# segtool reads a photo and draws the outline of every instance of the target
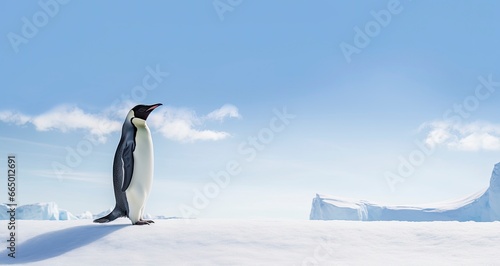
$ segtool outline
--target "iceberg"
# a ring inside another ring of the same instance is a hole
[[[19,220],[75,220],[96,219],[97,217],[101,217],[111,212],[113,208],[110,208],[102,212],[97,214],[93,214],[89,211],[86,211],[78,215],[75,215],[68,211],[64,209],[59,209],[57,204],[53,202],[48,202],[46,203],[37,203],[17,206],[16,211],[16,219]],[[0,220],[10,220],[10,213],[8,212],[10,208],[7,204],[0,204]],[[178,217],[169,217],[161,215],[157,216],[152,215],[148,213],[143,218],[150,219],[182,219]]]
[[[23,220],[77,220],[78,218],[68,211],[63,209],[59,209],[56,203],[52,202],[46,203],[37,203],[18,206],[16,209],[16,219]],[[10,218],[8,211],[9,207],[5,204],[0,204],[0,220],[6,220]]]
[[[59,212],[59,220],[78,220],[79,218],[68,211],[63,209],[60,209]]]
[[[310,220],[344,220],[367,221],[466,221],[487,222],[500,220],[500,162],[494,166],[490,181],[490,186],[484,190],[459,200],[443,203],[435,204],[431,204],[424,206],[386,206],[373,203],[363,200],[356,200],[317,194],[313,201],[310,216]]]
[[[83,214],[77,215],[78,220],[79,219],[94,219],[93,215],[90,211],[86,211],[86,212],[81,213]]]
[[[16,218],[20,219],[29,220],[59,220],[59,210],[57,205],[53,201],[48,203],[38,203],[19,206],[16,210]]]

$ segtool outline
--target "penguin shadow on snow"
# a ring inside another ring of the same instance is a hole
[[[0,255],[0,264],[6,263],[11,264],[20,264],[41,261],[56,257],[94,242],[118,230],[128,226],[128,224],[100,225],[83,225],[45,233],[34,237],[23,242],[16,247],[16,258],[11,258],[7,256],[8,252],[2,252]]]

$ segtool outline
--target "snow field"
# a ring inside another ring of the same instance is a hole
[[[8,258],[5,252],[0,253],[0,263],[16,263],[34,265],[369,265],[476,264],[498,264],[500,260],[500,223],[452,222],[369,222],[343,221],[271,220],[188,220],[177,219],[167,220],[157,220],[155,224],[148,226],[132,226],[128,219],[120,219],[113,223],[105,224],[94,224],[87,220],[61,221],[35,221],[23,220],[19,221],[17,251],[17,259]]]

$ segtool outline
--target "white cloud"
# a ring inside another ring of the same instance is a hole
[[[0,111],[0,121],[8,123],[12,123],[18,125],[23,125],[29,122],[30,121],[30,117],[18,112],[8,111]]]
[[[492,124],[491,123],[477,122],[467,124],[461,123],[454,123],[447,121],[436,121],[434,122],[424,124],[421,129],[427,129],[425,143],[431,147],[442,146],[452,149],[466,151],[476,151],[483,150],[500,151],[500,125]]]
[[[122,100],[124,101],[120,101],[115,104],[109,106],[103,110],[103,114],[108,117],[111,118],[119,120],[122,124],[125,117],[127,114],[135,105],[132,101],[128,100]]]
[[[148,118],[150,126],[161,132],[164,137],[175,141],[188,142],[202,140],[212,140],[214,141],[224,139],[230,136],[230,133],[220,131],[196,129],[203,125],[204,119],[197,116],[195,112],[187,109],[178,109],[170,107],[162,107],[164,108],[159,108]],[[221,108],[210,113],[218,112]]]
[[[238,111],[238,108],[233,105],[227,104],[220,108],[213,111],[206,115],[205,118],[211,120],[216,120],[223,121],[226,117],[233,118],[240,118],[240,115]]]
[[[84,130],[97,137],[99,140],[104,142],[109,134],[121,130],[121,123],[117,121],[108,118],[99,114],[89,114],[78,108],[73,106],[64,106],[64,105],[55,108],[43,114],[33,117],[31,122],[36,128],[39,131],[60,130],[61,132],[65,132],[79,130]]]
[[[41,114],[33,116],[26,115],[19,112],[11,111],[0,111],[0,121],[7,123],[18,125],[32,124],[37,131],[45,131],[56,130],[64,133],[74,131],[83,131],[94,136],[101,142],[105,142],[109,134],[120,131],[126,113],[133,107],[133,103],[123,103],[122,105],[107,109],[100,113],[89,113],[75,106],[65,105],[61,105]],[[154,111],[148,119],[148,123],[153,130],[161,133],[165,138],[176,141],[185,142],[204,140],[212,140],[214,141],[224,139],[230,136],[228,132],[202,129],[205,120],[216,120],[223,121],[226,117],[233,118],[240,117],[238,110],[234,105],[225,105],[204,116],[200,117],[193,111],[189,109],[164,106]]]
[[[110,119],[99,114],[92,114],[86,113],[77,107],[66,105],[62,105],[39,115],[31,116],[23,114],[19,112],[11,111],[0,111],[0,121],[17,125],[23,125],[29,123],[35,126],[36,131],[43,131],[58,130],[62,132],[66,132],[80,130],[86,131],[96,137],[100,142],[105,142],[109,134],[118,131],[121,127],[121,123]]]

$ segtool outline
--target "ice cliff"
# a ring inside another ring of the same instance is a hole
[[[494,167],[490,181],[490,185],[485,191],[481,191],[468,197],[452,202],[437,204],[432,204],[428,206],[385,206],[376,204],[362,200],[353,200],[317,194],[313,201],[310,216],[310,220],[346,220],[369,221],[475,221],[479,222],[500,221],[500,162]]]

